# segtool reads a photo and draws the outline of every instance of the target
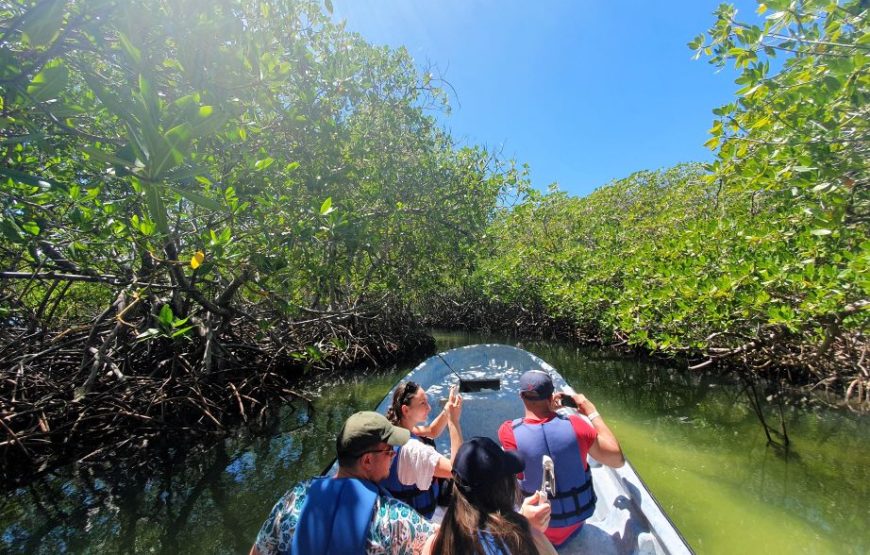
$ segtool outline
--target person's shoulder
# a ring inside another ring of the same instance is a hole
[[[284,511],[290,510],[301,503],[307,496],[309,488],[313,480],[312,479],[308,479],[296,483],[296,484],[286,491],[276,504],[276,510],[279,506],[283,506]]]
[[[401,448],[403,450],[407,450],[407,452],[412,452],[416,453],[421,452],[427,452],[435,449],[434,447],[416,438],[411,437]]]
[[[505,420],[499,427],[499,431],[505,430],[505,431],[513,429],[515,422],[522,421],[522,417],[519,417],[515,419]]]
[[[597,432],[592,424],[585,418],[577,414],[569,414],[569,420],[577,434],[592,439],[597,438]]]
[[[388,494],[382,492],[379,496],[379,501],[382,511],[397,513],[403,513],[406,507],[410,509],[411,507],[404,502],[393,497]]]
[[[507,420],[501,424],[497,432],[498,439],[504,449],[516,449],[516,440],[514,432],[514,420]]]
[[[588,420],[582,416],[578,413],[572,413],[567,415],[567,417],[572,423],[576,423],[585,426],[592,427]]]
[[[379,517],[387,520],[395,525],[403,526],[408,526],[415,529],[430,529],[434,530],[434,525],[427,520],[408,504],[387,495],[379,495]]]
[[[283,501],[293,497],[298,497],[306,494],[309,488],[312,481],[311,479],[307,479],[296,483],[287,490],[285,492],[281,497],[278,502]]]
[[[300,497],[306,495],[314,479],[310,478],[298,482],[286,492],[285,496],[290,497],[288,496]]]
[[[378,500],[378,505],[372,520],[372,526],[369,539],[372,544],[379,546],[387,553],[420,553],[426,540],[436,529],[434,525],[423,517],[415,510],[405,503],[390,497],[381,495]]]

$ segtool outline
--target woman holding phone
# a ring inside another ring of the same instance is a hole
[[[442,412],[426,426],[431,409],[427,394],[417,383],[409,381],[400,384],[394,392],[391,405],[386,414],[391,424],[411,430],[411,440],[401,447],[396,447],[397,455],[393,460],[389,477],[380,484],[395,497],[407,503],[427,518],[431,518],[437,506],[442,487],[441,479],[450,479],[453,468],[451,460],[436,451],[433,440],[447,428],[449,433],[452,459],[463,442],[459,423],[462,409],[462,397],[457,392],[455,386],[451,387],[448,399]]]
[[[476,437],[463,444],[454,458],[454,475],[453,496],[437,532],[429,538],[423,549],[423,555],[464,555],[470,553],[483,553],[489,555],[558,555],[544,534],[552,508],[536,493],[522,501],[516,476],[525,469],[525,461],[514,451],[503,451],[499,445],[488,437]],[[517,506],[522,502],[519,512]]]

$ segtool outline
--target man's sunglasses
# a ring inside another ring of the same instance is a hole
[[[396,455],[396,451],[391,447],[387,447],[389,448],[373,450],[365,451],[359,454],[358,457],[365,455],[363,454],[378,453],[388,453],[391,457]]]

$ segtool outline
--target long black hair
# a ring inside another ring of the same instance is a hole
[[[481,538],[481,533],[489,534],[497,546],[514,555],[537,555],[538,551],[534,543],[531,528],[526,518],[515,511],[514,506],[520,499],[518,484],[515,475],[506,475],[494,479],[474,488],[460,485],[458,478],[454,483],[453,499],[445,514],[434,542],[432,552],[441,555],[464,555],[469,554],[484,555],[488,552]]]

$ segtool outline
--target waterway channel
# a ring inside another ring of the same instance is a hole
[[[792,443],[788,449],[770,447],[754,413],[737,386],[710,377],[685,372],[666,364],[620,358],[611,353],[555,343],[525,342],[520,345],[555,366],[573,387],[593,400],[621,442],[627,456],[686,539],[698,553],[804,553],[870,553],[870,512],[867,501],[870,488],[870,418],[843,411],[790,407],[785,415]],[[204,452],[180,461],[168,460],[148,477],[125,472],[122,461],[106,472],[84,471],[69,466],[29,486],[7,494],[0,504],[0,551],[11,553],[246,553],[274,502],[295,481],[321,473],[334,457],[334,437],[344,419],[354,411],[373,408],[393,385],[414,366],[410,364],[358,378],[346,379],[311,391],[313,407],[303,403],[282,408],[277,428],[263,436],[241,431]],[[438,350],[480,342],[518,343],[507,338],[438,333]]]

